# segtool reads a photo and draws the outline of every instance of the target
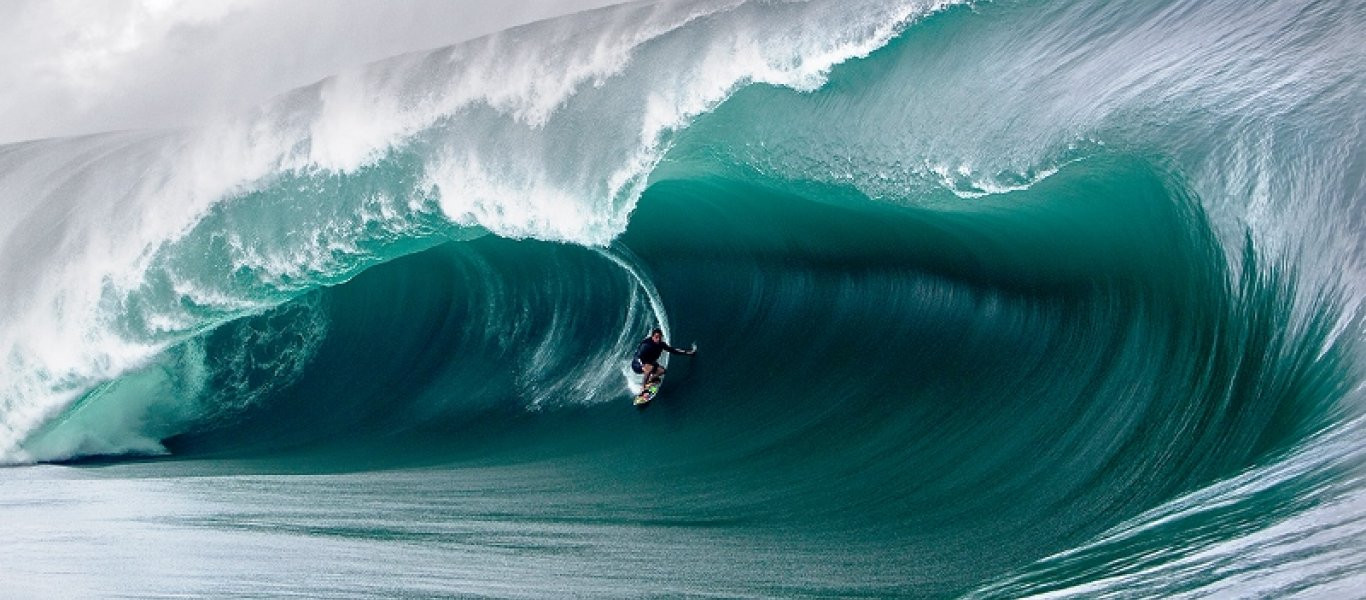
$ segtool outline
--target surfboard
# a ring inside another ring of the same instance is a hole
[[[635,396],[634,405],[640,407],[647,405],[657,395],[662,383],[662,377],[652,381],[651,383],[647,385],[642,393]]]

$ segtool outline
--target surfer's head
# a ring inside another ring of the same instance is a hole
[[[650,337],[656,341],[661,341],[663,333],[661,329],[656,328],[652,330]]]

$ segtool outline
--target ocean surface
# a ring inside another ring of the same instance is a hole
[[[1358,1],[1206,0],[1011,2],[709,0],[620,4],[351,68],[254,108],[177,129],[114,132],[0,145],[0,597],[34,597],[1360,597],[1366,589],[1366,401],[1362,340],[1366,337],[1366,5]],[[656,324],[675,346],[699,345],[697,357],[673,356],[662,395],[644,411],[632,407],[631,351]]]

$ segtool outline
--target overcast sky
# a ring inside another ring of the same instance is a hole
[[[613,0],[8,0],[0,3],[0,143],[120,129],[155,127],[192,123],[207,111],[240,109],[261,102],[274,94],[315,81],[350,66],[413,50],[439,47],[523,23],[621,2]]]

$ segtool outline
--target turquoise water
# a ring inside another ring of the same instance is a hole
[[[632,4],[558,19],[345,72],[257,110],[185,131],[118,133],[0,147],[0,185],[17,218],[2,230],[5,322],[1,508],[17,532],[3,542],[15,595],[642,597],[1347,595],[1365,583],[1366,492],[1361,483],[1362,204],[1366,194],[1360,7],[1349,3],[1171,2],[1147,5],[1023,2],[943,4]],[[697,358],[674,357],[662,396],[643,412],[631,408],[630,350],[657,323],[675,345],[699,344]]]

